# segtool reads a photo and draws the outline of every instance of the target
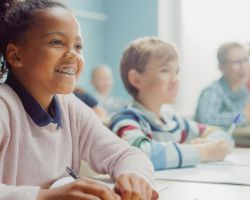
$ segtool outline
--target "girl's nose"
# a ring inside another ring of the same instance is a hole
[[[78,54],[73,50],[68,50],[70,51],[65,52],[64,57],[65,55],[65,58],[69,59],[74,60],[78,58]]]

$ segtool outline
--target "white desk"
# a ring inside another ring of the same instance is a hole
[[[209,183],[200,183],[190,182],[161,180],[157,180],[157,183],[162,184],[166,184],[168,187],[160,193],[160,197],[159,200],[250,200],[250,186],[238,185],[223,184]],[[241,158],[250,158],[250,149],[243,148],[241,149],[238,148],[233,151],[234,155],[238,156]],[[98,176],[94,176],[100,180],[107,181],[111,179],[106,175],[102,175]]]
[[[163,182],[169,185],[169,187],[165,190],[160,193],[160,197],[159,200],[249,200],[250,198],[250,186],[227,185],[219,184],[196,183],[187,182],[161,181],[161,183]]]
[[[193,182],[173,181],[164,181],[156,181],[159,183],[165,183],[170,186],[160,194],[160,200],[250,200],[250,186],[238,185],[223,184],[209,183],[197,183]],[[235,156],[235,159],[248,159],[249,161],[250,155],[250,149],[244,148],[238,148],[234,150],[232,155]]]

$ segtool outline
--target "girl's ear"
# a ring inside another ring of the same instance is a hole
[[[16,45],[12,44],[8,44],[7,46],[6,53],[6,58],[9,63],[12,67],[18,68],[22,67],[21,59],[20,58],[19,49]]]
[[[128,76],[128,80],[132,86],[139,90],[141,88],[142,82],[141,75],[137,70],[133,69],[131,69],[130,71],[129,69]]]

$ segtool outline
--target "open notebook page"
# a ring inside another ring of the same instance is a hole
[[[216,183],[231,184],[246,185],[250,185],[250,149],[240,152],[235,152],[231,154],[226,157],[225,161],[219,162],[214,162],[204,163],[200,164],[195,167],[177,169],[165,170],[156,172],[155,175],[156,179],[163,180],[169,180],[184,181],[197,182]]]

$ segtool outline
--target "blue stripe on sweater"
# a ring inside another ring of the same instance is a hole
[[[169,130],[170,133],[174,133],[175,132],[179,129],[180,129],[180,126],[178,120],[176,116],[173,116],[173,119],[176,123],[177,121],[176,126],[176,127],[171,130]]]
[[[183,119],[184,121],[186,133],[186,138],[187,138],[190,131],[190,127],[186,119]]]
[[[182,166],[183,159],[182,156],[181,152],[179,148],[176,143],[173,143],[174,147],[175,147],[179,157],[179,163],[178,168],[181,168]]]
[[[112,131],[113,129],[117,123],[121,121],[126,119],[130,119],[134,121],[138,121],[139,120],[135,117],[137,116],[126,114],[120,114],[116,116],[115,116],[112,122],[109,127]]]
[[[152,141],[151,146],[151,160],[154,166],[154,169],[157,170],[165,169],[166,167],[166,159],[165,146],[158,142],[154,141]]]

